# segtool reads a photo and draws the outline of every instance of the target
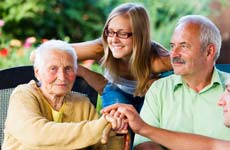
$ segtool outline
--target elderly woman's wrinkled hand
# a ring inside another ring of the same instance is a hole
[[[127,119],[123,118],[125,117],[121,118],[114,115],[117,113],[112,114],[108,114],[107,113],[103,114],[104,118],[109,122],[111,123],[107,125],[103,131],[101,139],[101,143],[104,144],[106,144],[108,142],[110,131],[113,130],[118,134],[126,134],[127,136],[128,132],[128,123]],[[129,143],[128,141],[125,143]]]
[[[111,128],[119,134],[127,134],[128,132],[128,123],[127,119],[121,116],[116,116],[116,113],[112,113],[108,114],[104,114],[104,118],[109,122],[111,123]]]

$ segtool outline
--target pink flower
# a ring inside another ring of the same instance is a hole
[[[34,37],[28,37],[26,40],[27,43],[34,44],[36,42],[36,38]]]
[[[34,37],[28,37],[25,42],[23,46],[25,48],[31,48],[34,43],[36,42],[36,38]]]
[[[4,21],[0,19],[0,27],[4,26],[5,22]]]

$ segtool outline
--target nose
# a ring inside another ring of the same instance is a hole
[[[226,99],[225,101],[223,97],[218,101],[218,105],[222,107],[224,107],[226,104]]]
[[[180,48],[178,47],[173,47],[170,52],[170,57],[171,59],[176,57],[180,58],[181,57]]]
[[[65,79],[65,71],[61,69],[58,71],[58,75],[57,76],[59,80],[64,81]]]
[[[170,54],[173,55],[178,55],[180,51],[180,48],[177,46],[175,46],[171,48]]]

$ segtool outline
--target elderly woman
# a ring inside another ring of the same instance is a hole
[[[65,42],[57,40],[51,40],[38,47],[35,53],[34,72],[36,77],[39,82],[33,81],[33,80],[26,84],[18,86],[13,92],[10,98],[8,112],[5,124],[3,147],[3,149],[10,149],[14,150],[19,149],[50,149],[54,150],[61,149],[87,149],[88,146],[96,147],[99,142],[103,132],[103,129],[110,123],[106,120],[113,120],[116,119],[106,116],[99,117],[93,105],[92,105],[87,97],[71,92],[72,87],[74,83],[77,69],[77,57],[73,48]],[[125,125],[118,120],[115,120],[117,126],[114,126],[115,129]]]

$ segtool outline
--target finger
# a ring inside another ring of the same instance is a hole
[[[114,118],[109,114],[105,115],[104,114],[105,119],[112,124],[112,129],[116,129],[117,127],[117,119]]]
[[[106,126],[103,131],[101,139],[101,144],[107,144],[108,142],[110,132],[112,127],[111,124],[110,124],[106,125]]]
[[[128,129],[125,129],[121,130],[115,132],[118,134],[127,134],[128,133]]]
[[[106,107],[101,110],[101,113],[108,112],[108,114],[111,110],[115,110],[119,107],[123,105],[118,103],[116,104],[114,104]]]
[[[133,120],[135,116],[136,118],[138,115],[138,114],[134,107],[121,107],[116,111],[118,111],[126,116],[127,119],[128,117],[128,120]]]
[[[120,129],[121,130],[128,130],[128,121],[124,121],[123,120],[122,125]]]
[[[116,111],[115,110],[111,110],[109,114],[112,116],[114,116],[114,115]]]
[[[130,138],[129,134],[126,134],[125,137],[125,144],[124,148],[125,146],[124,150],[129,150],[130,148]]]
[[[121,125],[116,131],[116,133],[121,134],[127,134],[128,132],[128,122],[126,121],[122,121]]]
[[[123,119],[125,119],[125,117],[126,119],[125,114],[122,113],[121,112],[119,117]]]
[[[116,127],[112,129],[116,130],[119,130],[120,126],[121,128],[122,120],[120,118],[116,118],[114,119],[116,122]]]
[[[117,130],[121,130],[124,129],[125,125],[125,120],[120,118],[117,118]]]
[[[115,111],[114,113],[114,117],[120,118],[121,114],[119,111]]]

